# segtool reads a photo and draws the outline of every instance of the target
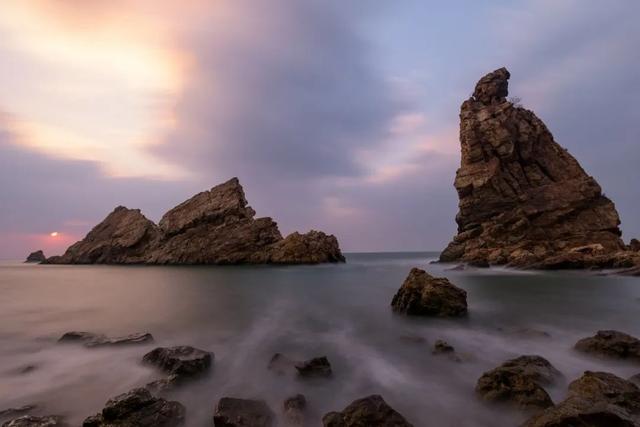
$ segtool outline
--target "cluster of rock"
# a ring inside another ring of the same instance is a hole
[[[507,264],[523,268],[628,268],[640,265],[639,244],[633,244],[628,247],[622,242],[619,216],[612,201],[603,195],[601,188],[593,177],[587,175],[575,158],[557,143],[545,125],[533,112],[518,106],[507,100],[509,73],[504,67],[481,78],[472,96],[462,104],[460,118],[461,165],[456,174],[455,185],[459,198],[459,212],[456,217],[458,233],[440,256],[442,262],[461,261],[480,266]]]
[[[276,223],[270,218],[254,218],[255,212],[247,203],[243,189],[236,177],[209,190],[198,194],[167,212],[157,225],[148,219],[137,209],[118,207],[88,233],[85,238],[69,247],[63,256],[49,257],[46,262],[52,264],[284,264],[311,264],[344,261],[337,239],[320,231],[312,231],[306,234],[294,233],[283,239]]]

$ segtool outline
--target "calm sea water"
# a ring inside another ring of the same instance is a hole
[[[483,404],[475,398],[473,387],[481,373],[514,356],[537,353],[549,359],[570,381],[586,370],[605,370],[626,377],[640,372],[640,367],[586,358],[571,351],[573,342],[600,329],[618,329],[640,336],[640,278],[592,275],[588,273],[520,273],[502,269],[447,271],[447,266],[429,264],[435,253],[380,253],[376,254],[348,254],[348,264],[292,267],[177,267],[47,266],[0,263],[0,408],[37,403],[39,413],[65,415],[73,425],[79,425],[85,417],[98,412],[109,398],[162,376],[139,362],[143,354],[157,345],[191,345],[215,352],[215,367],[211,375],[168,396],[187,406],[189,426],[211,425],[215,402],[222,396],[265,399],[278,415],[284,398],[296,393],[306,394],[316,426],[325,412],[342,409],[354,399],[377,392],[416,426],[514,426],[524,419],[520,413]],[[470,316],[462,320],[415,319],[391,314],[389,305],[392,297],[414,265],[445,276],[468,292]],[[327,354],[334,371],[333,379],[306,381],[274,374],[265,368],[275,351],[301,359]],[[92,349],[55,343],[58,337],[69,330],[85,330],[114,336],[140,331],[152,332],[157,343],[142,346]],[[432,343],[440,337],[455,346],[463,361],[459,363],[431,354]],[[564,397],[566,382],[549,390],[555,401]],[[551,337],[536,337],[518,331],[524,329],[546,331]],[[28,373],[19,373],[26,366],[36,367]]]

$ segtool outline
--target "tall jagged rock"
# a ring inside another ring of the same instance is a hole
[[[295,233],[283,238],[276,223],[270,218],[254,218],[255,212],[248,204],[242,187],[236,177],[226,182],[196,195],[167,212],[157,225],[143,216],[140,211],[118,207],[90,232],[83,240],[69,247],[63,256],[48,258],[47,263],[62,264],[239,264],[245,263],[310,264],[328,262],[345,262],[335,236],[316,231],[303,234]]]
[[[441,261],[463,261],[479,264],[510,264],[516,266],[570,266],[579,267],[596,257],[595,264],[607,262],[599,255],[616,253],[625,249],[621,236],[619,216],[612,201],[605,197],[596,180],[585,172],[575,158],[557,143],[545,125],[534,113],[507,100],[509,73],[504,67],[483,77],[477,84],[473,95],[461,105],[460,121],[461,165],[457,172],[454,184],[459,196],[458,233],[440,256]]]

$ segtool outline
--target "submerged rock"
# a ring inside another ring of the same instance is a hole
[[[305,361],[294,364],[299,375],[303,377],[330,377],[332,374],[332,370],[331,365],[329,361],[326,356],[322,356]]]
[[[296,395],[286,399],[283,404],[283,412],[286,426],[301,427],[305,425],[305,412],[307,404],[305,396],[301,394]]]
[[[2,427],[68,427],[69,425],[65,423],[63,417],[57,416],[38,416],[26,415],[6,422],[2,424]]]
[[[213,420],[216,427],[270,427],[275,425],[275,415],[264,401],[260,400],[252,400],[223,397],[217,404]]]
[[[155,366],[168,374],[181,378],[193,377],[201,374],[209,370],[213,362],[214,357],[213,353],[202,350],[189,346],[176,346],[172,347],[159,347],[149,352],[143,356],[143,362]]]
[[[331,412],[326,414],[322,420],[324,427],[362,427],[366,426],[377,427],[412,427],[412,424],[407,421],[403,416],[388,405],[380,395],[372,395],[354,401],[341,412]]]
[[[86,419],[83,423],[83,427],[171,427],[183,425],[186,411],[180,402],[170,401],[152,396],[150,392],[143,388],[138,388],[117,396],[107,402],[101,413]]]
[[[524,424],[528,427],[570,427],[574,426],[599,427],[627,426],[631,427],[640,425],[640,389],[634,384],[609,373],[586,371],[582,377],[572,382],[569,386],[568,397],[557,405],[534,416]]]
[[[167,212],[157,226],[138,211],[119,206],[99,224],[90,231],[84,239],[68,248],[64,255],[47,259],[47,263],[64,264],[264,264],[309,264],[345,261],[335,237],[318,231],[312,231],[306,234],[294,233],[283,239],[275,222],[270,218],[254,218],[255,212],[248,204],[242,187],[236,177],[226,182],[196,195]]]
[[[612,201],[603,195],[601,188],[592,176],[587,175],[575,158],[557,143],[543,122],[532,112],[507,101],[509,73],[504,67],[483,77],[477,84],[473,95],[461,105],[460,119],[461,165],[456,174],[455,185],[459,198],[459,212],[456,217],[458,233],[440,256],[440,261],[488,265],[508,264],[519,267],[558,268],[614,267],[620,263],[640,264],[640,254],[627,255],[626,248],[620,237],[619,216]]]
[[[553,405],[552,400],[542,385],[550,384],[563,375],[552,366],[550,362],[540,356],[526,355],[507,361],[500,366],[483,374],[479,379],[474,390],[485,401],[507,403],[523,409],[543,409]]]
[[[603,330],[597,332],[595,336],[582,339],[575,344],[575,349],[582,352],[602,357],[606,357],[624,359],[631,359],[636,361],[640,361],[640,340],[625,333],[613,330]]]
[[[447,278],[437,278],[430,275],[423,270],[417,268],[413,268],[401,287],[393,298],[391,305],[394,311],[410,315],[449,317],[463,316],[467,314],[466,292],[450,283]]]
[[[42,250],[38,250],[38,251],[31,252],[26,259],[25,263],[40,263],[46,261],[46,258]]]
[[[87,347],[112,346],[138,344],[148,343],[154,341],[153,336],[149,333],[136,333],[119,337],[107,337],[106,335],[87,332],[72,331],[65,334],[57,341],[61,343],[80,343]]]
[[[280,353],[276,353],[271,359],[267,367],[270,370],[280,375],[283,375],[287,373],[295,370],[296,361],[295,361],[284,355]]]

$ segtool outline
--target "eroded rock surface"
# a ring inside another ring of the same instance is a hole
[[[248,204],[242,187],[236,177],[226,182],[196,195],[167,212],[157,225],[148,219],[138,210],[118,207],[80,241],[68,248],[64,255],[48,258],[47,263],[58,264],[240,264],[246,263],[309,264],[332,262],[345,262],[336,237],[315,230],[305,234],[295,233],[283,238],[276,223],[270,218],[254,218],[255,212]]]
[[[452,317],[463,316],[467,314],[466,292],[450,283],[448,279],[433,277],[423,270],[417,268],[413,268],[401,287],[393,298],[391,305],[394,311],[410,315],[416,315],[446,317]]]
[[[170,401],[152,396],[150,392],[143,388],[138,388],[117,396],[109,400],[101,412],[86,419],[83,423],[83,427],[173,427],[183,425],[185,417],[185,407],[178,402]]]
[[[25,415],[12,420],[6,422],[2,424],[2,427],[69,427],[68,423],[65,423],[63,418],[59,416],[39,416]]]
[[[640,389],[634,384],[609,373],[586,371],[583,376],[569,385],[568,397],[559,404],[536,415],[525,423],[525,427],[623,427],[640,426]]]
[[[356,400],[340,412],[331,412],[325,415],[322,420],[324,427],[361,427],[365,426],[388,427],[412,427],[412,424],[407,421],[403,416],[387,404],[380,395],[373,395]]]
[[[459,198],[459,212],[456,217],[458,233],[440,256],[441,262],[466,262],[478,265],[508,264],[519,267],[551,268],[622,267],[640,264],[638,254],[627,250],[621,239],[620,220],[613,202],[603,195],[601,188],[593,177],[589,176],[569,153],[557,143],[545,125],[533,112],[507,101],[509,73],[504,67],[483,77],[477,84],[473,95],[461,105],[460,121],[461,165],[456,174],[455,185]]]
[[[475,391],[483,400],[510,404],[523,409],[540,409],[547,408],[553,405],[551,398],[542,385],[552,384],[557,378],[561,377],[561,373],[556,369],[545,359],[539,356],[531,355],[527,355],[506,361],[500,366],[485,373],[479,378]]]
[[[640,362],[640,340],[632,336],[625,333],[613,330],[603,330],[597,332],[595,336],[582,339],[575,344],[575,349],[582,352],[602,357],[625,359],[629,359]]]
[[[154,341],[153,336],[149,333],[136,333],[119,337],[108,337],[102,334],[97,334],[89,332],[75,331],[64,333],[64,335],[57,341],[61,343],[80,343],[87,347],[112,346],[138,344],[149,343]]]
[[[38,251],[31,252],[26,259],[25,263],[40,263],[46,261],[46,256],[45,256],[43,251],[42,250],[38,250]]]
[[[143,363],[155,366],[167,374],[167,377],[152,382],[147,384],[147,388],[155,392],[160,392],[168,390],[183,383],[183,382],[194,378],[203,374],[209,370],[214,360],[214,354],[212,353],[189,346],[175,346],[173,347],[159,347],[151,351],[143,356]]]
[[[275,425],[275,416],[265,401],[259,400],[253,400],[224,397],[218,403],[215,410],[214,419],[214,427],[270,427]]]

